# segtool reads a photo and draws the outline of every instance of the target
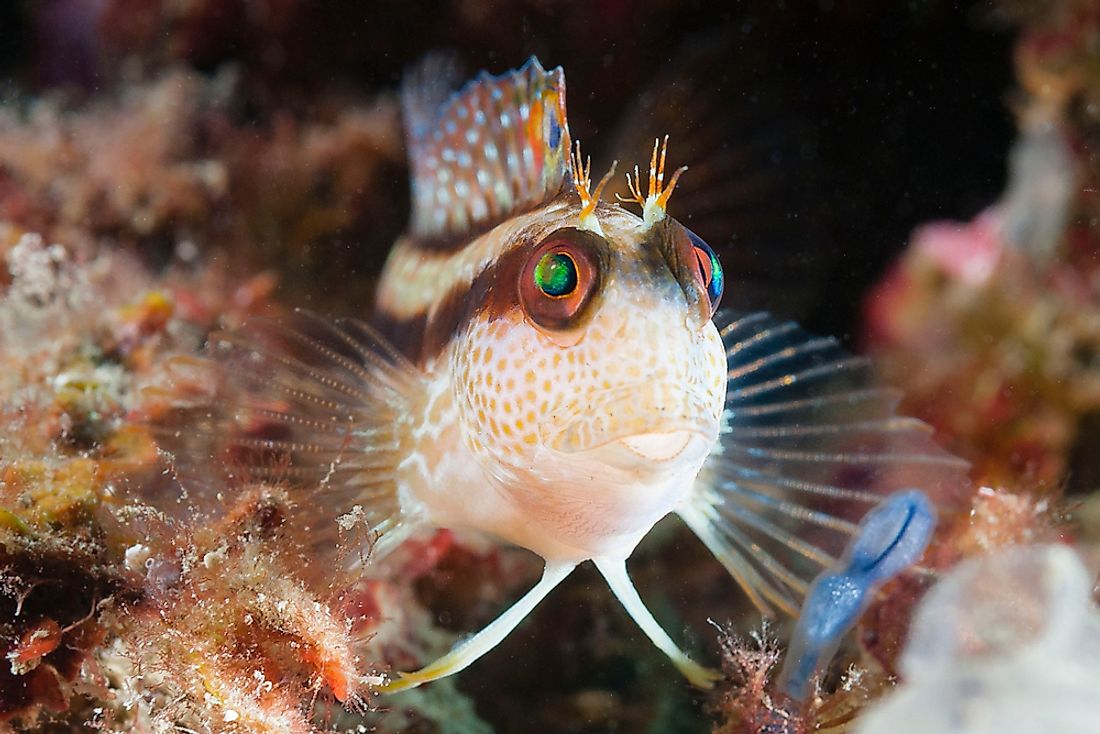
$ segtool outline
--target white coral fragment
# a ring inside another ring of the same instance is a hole
[[[1020,546],[993,556],[973,558],[959,565],[929,593],[918,610],[900,667],[906,683],[863,716],[859,734],[900,734],[932,732],[968,734],[1031,734],[1042,731],[1094,732],[1100,717],[1100,613],[1091,600],[1091,578],[1075,552],[1064,546]]]

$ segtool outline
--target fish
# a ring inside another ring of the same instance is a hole
[[[847,559],[864,515],[895,492],[915,487],[941,502],[965,492],[967,465],[937,446],[927,425],[896,413],[899,393],[876,383],[869,361],[849,354],[832,338],[820,337],[764,312],[729,313],[719,309],[724,292],[732,283],[713,248],[673,216],[673,192],[685,169],[668,167],[669,139],[656,137],[645,174],[635,165],[623,200],[602,200],[611,171],[593,186],[590,164],[569,132],[563,69],[544,69],[537,59],[497,76],[483,72],[461,87],[449,61],[431,56],[409,74],[401,93],[411,168],[411,221],[384,263],[371,320],[325,318],[301,310],[285,320],[254,319],[239,329],[210,336],[207,359],[219,366],[220,384],[192,432],[210,437],[196,463],[229,467],[229,482],[288,481],[310,499],[299,509],[322,544],[330,544],[337,522],[353,509],[377,534],[370,561],[375,564],[413,535],[436,527],[472,531],[531,550],[545,562],[540,581],[489,624],[422,669],[390,676],[382,691],[401,691],[457,673],[487,654],[580,564],[592,562],[628,614],[692,685],[708,688],[719,675],[686,654],[647,609],[626,568],[633,551],[661,518],[678,515],[763,613],[797,615],[813,579]]]

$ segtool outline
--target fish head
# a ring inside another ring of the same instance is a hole
[[[600,227],[579,218],[582,203],[568,200],[552,205],[528,227],[512,234],[518,240],[503,256],[452,352],[458,403],[471,445],[490,473],[525,494],[599,505],[605,501],[626,512],[639,511],[639,528],[671,510],[678,492],[686,491],[716,441],[725,394],[726,364],[721,338],[711,319],[722,291],[722,268],[707,244],[669,217],[653,225],[617,206],[600,204],[594,212]]]

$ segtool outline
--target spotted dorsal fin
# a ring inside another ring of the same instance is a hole
[[[412,175],[412,207],[410,234],[423,241],[448,241],[480,232],[517,212],[526,211],[555,196],[568,176],[569,135],[566,116],[564,74],[560,67],[546,71],[534,57],[518,69],[496,76],[483,73],[456,92],[452,92],[453,65],[439,57],[430,57],[409,75],[402,94]]]

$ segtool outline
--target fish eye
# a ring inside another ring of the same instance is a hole
[[[550,298],[566,298],[576,290],[578,274],[576,262],[568,252],[555,250],[542,255],[535,267],[533,274],[534,281],[537,288]]]
[[[596,289],[599,273],[595,243],[590,241],[598,237],[575,229],[563,229],[552,233],[535,247],[520,275],[520,300],[526,315],[540,326],[552,330],[563,330],[575,325]]]
[[[698,267],[699,274],[710,301],[712,313],[716,310],[724,289],[724,272],[716,254],[699,236],[687,229],[688,237],[693,247]]]

